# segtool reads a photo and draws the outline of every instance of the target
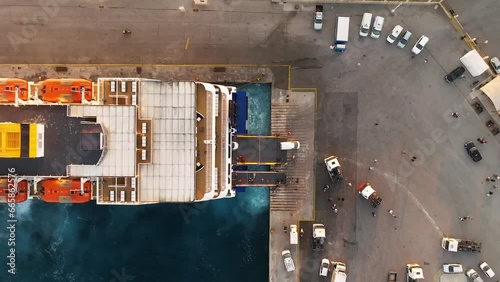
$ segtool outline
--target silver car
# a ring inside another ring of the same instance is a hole
[[[479,266],[480,268],[484,273],[487,277],[491,278],[495,276],[495,273],[493,271],[486,262],[481,262]]]
[[[404,48],[408,42],[412,35],[412,33],[411,32],[407,30],[403,36],[399,41],[397,44],[397,47],[402,48]]]
[[[474,269],[469,269],[466,273],[467,276],[471,281],[476,282],[484,282],[483,280],[479,275]]]

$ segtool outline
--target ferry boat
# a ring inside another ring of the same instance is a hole
[[[92,82],[84,79],[47,79],[41,83],[39,92],[38,93],[40,99],[47,102],[58,103],[82,103],[82,92],[84,95],[84,99],[88,101],[92,101]]]
[[[28,197],[28,181],[26,180],[21,180],[16,182],[16,179],[0,178],[0,202],[2,202],[7,203],[9,199],[8,196],[9,192],[9,188],[13,187],[17,188],[14,199],[15,203],[20,203],[26,201]],[[9,185],[10,182],[10,187]]]
[[[38,183],[38,192],[39,196],[43,201],[53,203],[85,203],[91,201],[92,191],[92,185],[91,181],[84,181],[83,184],[81,179],[46,179],[48,180],[43,180]]]
[[[28,98],[28,81],[20,79],[12,78],[0,78],[0,103],[14,103],[16,98],[16,89],[17,87],[18,98],[27,102]]]

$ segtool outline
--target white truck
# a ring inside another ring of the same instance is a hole
[[[317,5],[314,17],[314,29],[316,30],[320,30],[322,29],[323,21],[323,6],[321,5]]]
[[[346,274],[346,265],[342,262],[333,262],[334,267],[332,275],[331,282],[346,282],[347,275]]]
[[[344,17],[340,16],[338,17],[337,18],[337,23],[336,27],[335,38],[333,48],[334,48],[336,52],[344,52],[346,49],[346,43],[348,42],[349,30],[349,26],[350,18],[348,17]]]
[[[341,171],[341,166],[336,156],[331,156],[324,159],[324,162],[326,166],[327,170],[332,181],[333,182],[340,182],[344,179],[343,178]]]
[[[364,182],[359,185],[357,189],[359,194],[361,194],[363,198],[364,198],[370,201],[372,206],[375,208],[379,206],[380,205],[382,200],[377,194],[375,190],[371,187],[370,183]]]
[[[447,237],[443,237],[442,240],[442,248],[451,252],[464,251],[475,252],[473,251],[481,252],[482,243],[476,241],[460,239],[453,238]]]
[[[298,236],[297,229],[297,225],[290,225],[290,244],[294,245],[298,243]]]
[[[407,264],[406,270],[407,274],[407,278],[406,281],[409,282],[416,282],[424,280],[423,271],[420,265],[415,263],[409,263],[411,264]]]
[[[324,249],[324,245],[326,238],[326,232],[325,228],[323,224],[313,224],[313,250],[317,251],[322,250]]]

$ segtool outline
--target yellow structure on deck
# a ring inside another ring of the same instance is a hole
[[[0,123],[0,158],[36,158],[44,156],[44,124],[33,124],[11,123]]]

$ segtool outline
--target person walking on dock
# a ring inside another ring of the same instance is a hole
[[[387,211],[389,212],[389,214],[393,216],[394,218],[398,218],[397,217],[394,213],[392,209],[391,209]]]

